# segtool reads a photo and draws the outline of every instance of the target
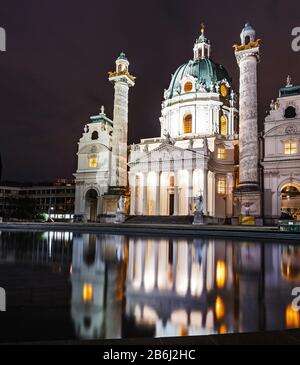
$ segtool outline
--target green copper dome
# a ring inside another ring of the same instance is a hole
[[[181,82],[184,78],[188,76],[192,76],[197,79],[197,83],[200,87],[204,87],[208,91],[210,91],[215,87],[216,83],[225,80],[231,85],[232,84],[232,80],[227,71],[222,65],[214,63],[211,59],[206,58],[204,59],[199,59],[194,61],[190,61],[187,63],[179,67],[173,76],[170,84],[169,88],[166,93],[166,98],[171,98],[181,93]]]

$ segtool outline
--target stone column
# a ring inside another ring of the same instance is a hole
[[[203,177],[204,188],[203,197],[203,211],[204,215],[207,215],[208,211],[208,171],[205,167]]]
[[[128,99],[129,85],[125,82],[119,81],[115,83],[114,118],[113,116],[114,125],[112,141],[113,168],[111,185],[118,187],[123,187],[127,186],[127,143],[128,121]]]
[[[259,183],[259,179],[258,162],[259,158],[258,147],[258,131],[257,90],[257,64],[260,59],[260,44],[259,40],[255,40],[256,35],[254,29],[247,23],[241,34],[242,45],[235,47],[235,54],[240,70],[240,107],[239,114],[240,118],[239,135],[239,148],[240,152],[239,171],[239,185],[235,194],[238,204],[237,212],[241,219],[242,224],[262,224],[259,218],[261,215],[261,195]]]
[[[188,170],[188,189],[187,193],[188,207],[188,215],[191,215],[193,210],[193,170]]]
[[[143,205],[143,209],[142,213],[143,215],[147,215],[147,173],[143,173],[143,186],[142,184],[143,190],[143,194],[142,199],[143,199],[142,203]]]
[[[240,109],[239,142],[240,151],[239,174],[240,182],[238,188],[239,191],[257,191],[259,187],[258,170],[258,126],[257,95],[257,65],[260,56],[259,45],[255,48],[245,49],[236,51],[236,56],[240,71]]]
[[[115,72],[109,72],[109,79],[114,85],[115,92],[114,101],[113,126],[112,145],[112,160],[111,183],[111,187],[123,188],[127,187],[127,151],[128,119],[128,98],[129,88],[135,86],[135,78],[129,74],[128,67],[130,63],[123,52],[116,61],[116,68]]]
[[[136,213],[135,209],[136,205],[136,191],[137,187],[135,185],[135,175],[134,175],[130,177],[131,181],[130,187],[131,189],[130,194],[131,192],[130,205],[130,215],[135,215]]]
[[[160,215],[160,172],[157,172],[156,175],[156,193],[155,210],[155,215]]]
[[[174,171],[174,216],[178,216],[179,214],[179,186],[178,172],[176,171]]]

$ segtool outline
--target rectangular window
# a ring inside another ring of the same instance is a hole
[[[89,161],[89,167],[92,168],[97,168],[98,162],[97,163],[97,158],[93,157],[94,158],[90,158]]]
[[[285,155],[290,155],[297,154],[297,142],[286,142],[284,145],[284,151]]]
[[[222,176],[224,177],[219,177],[218,179],[217,186],[217,190],[218,194],[226,194],[226,177]]]
[[[217,157],[218,156],[217,158],[221,160],[225,160],[226,158],[226,149],[222,148],[218,148],[218,153]]]

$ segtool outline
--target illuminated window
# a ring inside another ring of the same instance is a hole
[[[226,194],[226,177],[219,177],[218,180],[217,184],[217,188],[218,194]]]
[[[82,291],[83,300],[85,303],[89,303],[92,302],[93,298],[93,285],[90,283],[85,283],[83,287],[83,293]]]
[[[285,155],[288,155],[297,154],[297,143],[295,142],[286,142],[284,145],[284,151]]]
[[[98,164],[97,158],[96,157],[93,157],[89,158],[89,167],[92,168],[97,168]]]
[[[227,135],[227,117],[224,115],[222,115],[220,121],[220,133],[223,135]]]
[[[187,114],[187,116],[186,114],[183,120],[183,133],[186,134],[192,133],[192,116],[191,114]]]
[[[193,88],[193,86],[192,82],[189,81],[185,83],[184,88],[184,92],[191,92]]]
[[[226,158],[226,149],[222,148],[218,148],[218,159],[223,160],[227,159]]]

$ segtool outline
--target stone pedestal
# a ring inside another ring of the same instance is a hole
[[[201,212],[195,212],[194,214],[194,218],[193,225],[204,225],[206,224],[204,218],[204,214]]]
[[[235,216],[239,218],[239,224],[252,225],[261,225],[262,207],[262,197],[261,192],[257,191],[247,192],[234,192],[235,210]]]
[[[126,188],[118,187],[110,187],[108,193],[103,196],[102,205],[103,208],[103,212],[99,218],[100,223],[112,223],[116,221],[119,202],[120,197],[123,196],[127,196],[127,204],[129,204],[129,200],[128,194],[126,190]],[[128,207],[126,207],[125,212],[125,216],[126,218],[126,213],[128,209]]]
[[[115,222],[113,223],[117,224],[121,224],[125,222],[127,217],[127,215],[123,212],[117,212],[116,215]]]

